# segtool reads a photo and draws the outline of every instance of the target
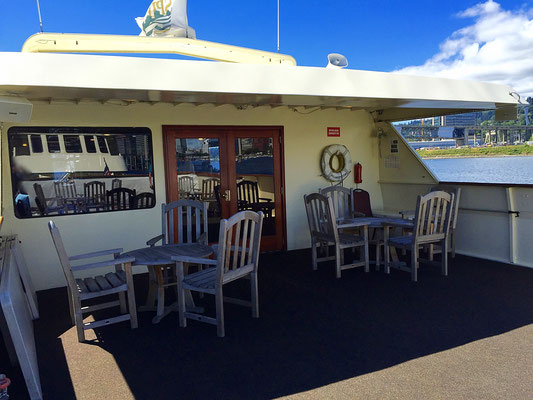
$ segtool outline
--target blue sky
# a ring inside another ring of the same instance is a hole
[[[438,75],[458,77],[495,81],[510,84],[526,92],[533,91],[533,85],[523,79],[533,75],[525,64],[533,65],[533,46],[527,40],[533,32],[533,0],[510,1],[426,1],[368,0],[354,1],[280,0],[281,18],[281,52],[294,56],[299,65],[325,66],[328,53],[339,52],[348,57],[349,68],[382,71],[400,70],[407,67],[407,72],[428,75]],[[188,0],[189,25],[196,29],[198,39],[272,51],[276,51],[276,0],[258,0],[208,1]],[[134,19],[146,13],[151,0],[92,0],[80,1],[40,0],[45,32],[70,32],[138,35],[139,31]],[[0,51],[18,51],[27,37],[39,30],[36,0],[2,1],[0,8]],[[508,43],[496,56],[510,64],[524,63],[516,79],[512,77],[502,78],[501,74],[512,75],[505,63],[498,66],[485,56],[482,60],[472,57],[472,52],[495,54],[491,51],[480,52],[490,42],[500,43],[503,35]],[[446,54],[443,61],[443,46],[450,47],[450,42],[454,47],[455,54]],[[503,33],[486,31],[494,30],[494,26],[505,28]],[[518,59],[509,63],[509,52]],[[487,73],[486,65],[492,65],[493,72]],[[464,59],[476,61],[465,66]],[[478,69],[472,73],[472,64]]]

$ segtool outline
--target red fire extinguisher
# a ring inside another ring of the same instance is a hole
[[[354,165],[354,181],[357,185],[358,184],[362,183],[362,165],[359,163],[358,163]]]

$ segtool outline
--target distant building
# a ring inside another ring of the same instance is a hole
[[[469,126],[476,125],[479,113],[476,112],[472,113],[468,113],[452,115],[447,116],[443,116],[441,121],[443,126]]]

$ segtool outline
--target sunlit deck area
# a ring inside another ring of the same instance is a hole
[[[177,313],[172,313],[155,326],[151,322],[153,312],[139,313],[139,328],[131,331],[127,322],[87,331],[88,343],[78,343],[75,329],[70,322],[66,289],[55,289],[39,292],[41,318],[35,324],[38,356],[44,399],[167,399],[202,398],[261,399],[283,397],[306,398],[490,399],[501,398],[525,399],[531,396],[533,369],[533,270],[458,255],[450,264],[448,277],[442,276],[438,267],[421,265],[418,283],[412,283],[408,273],[394,270],[389,275],[373,270],[367,274],[361,269],[344,270],[341,279],[335,279],[333,265],[322,265],[312,272],[310,250],[261,255],[259,282],[260,319],[251,318],[250,309],[228,304],[225,308],[226,338],[218,338],[214,326],[188,321],[188,328],[178,329]],[[13,400],[26,398],[22,376],[11,370],[6,372],[13,380],[10,390]],[[147,291],[147,275],[135,275],[136,302],[142,303]],[[249,285],[241,280],[227,288],[244,296],[249,294]],[[214,302],[207,296],[197,301],[214,314]]]

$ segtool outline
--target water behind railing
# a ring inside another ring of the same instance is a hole
[[[504,156],[500,157],[449,158],[439,159],[423,159],[440,181],[447,182],[463,182],[486,183],[513,184],[533,184],[533,156]]]

